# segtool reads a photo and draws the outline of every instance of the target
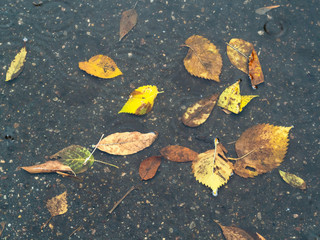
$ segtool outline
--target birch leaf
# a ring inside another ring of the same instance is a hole
[[[65,213],[68,211],[67,195],[67,191],[65,191],[65,192],[53,198],[48,200],[46,205],[52,217],[64,214]]]
[[[151,111],[154,104],[154,101],[157,96],[159,92],[157,86],[147,85],[146,86],[142,86],[136,89],[131,93],[127,102],[126,103],[118,113],[128,113],[138,115],[142,115],[146,114]]]
[[[108,136],[101,140],[97,147],[100,150],[108,153],[114,155],[128,155],[136,153],[150,146],[154,142],[158,135],[157,132],[144,133],[136,132],[127,132],[115,133]]]
[[[87,61],[81,62],[79,62],[79,68],[82,70],[87,72],[87,73],[97,77],[106,79],[111,78],[113,78],[117,76],[122,75],[122,73],[115,63],[110,57],[103,55],[96,55],[91,58]]]
[[[218,49],[217,50],[216,46],[207,39],[201,36],[197,35],[193,35],[186,40],[184,46],[189,47],[188,53],[184,59],[184,65],[187,71],[192,75],[198,77],[216,81],[220,82],[219,76],[221,72],[222,66],[222,59]]]
[[[6,80],[4,81],[9,81],[14,79],[15,78],[22,72],[26,58],[27,53],[26,46],[24,46],[24,48],[23,46],[17,55],[16,55],[9,68],[6,74]]]
[[[240,70],[247,74],[249,73],[248,68],[248,63],[249,57],[252,52],[254,46],[250,43],[242,39],[234,38],[229,41],[229,42],[227,46],[227,54],[229,59],[232,64]]]

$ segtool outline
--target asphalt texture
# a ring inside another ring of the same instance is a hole
[[[267,239],[320,239],[319,116],[319,70],[319,2],[314,0],[306,1],[209,1],[147,0],[138,2],[136,9],[139,16],[137,26],[119,43],[119,24],[122,12],[133,7],[136,1],[71,1],[63,0],[55,1],[1,0],[0,5],[0,148],[0,221],[5,223],[1,239],[69,239],[120,239],[225,239],[215,220],[226,226],[235,226],[252,233],[258,232]],[[289,134],[290,142],[285,159],[279,168],[249,180],[233,175],[227,184],[219,189],[218,197],[213,197],[210,189],[196,181],[191,171],[190,163],[175,163],[163,159],[157,174],[152,180],[141,182],[138,172],[140,162],[147,157],[158,155],[161,148],[175,144],[188,147],[200,153],[212,149],[214,137],[218,137],[227,149],[229,157],[236,157],[233,143],[247,128],[260,123],[294,127]],[[159,137],[152,146],[136,154],[128,156],[114,156],[98,151],[93,154],[96,159],[118,165],[119,169],[96,163],[87,171],[79,175],[82,181],[62,177],[56,174],[30,174],[17,168],[44,162],[49,156],[74,143],[89,148],[99,140],[100,136],[124,131],[159,132]],[[242,94],[259,94],[240,114],[227,115],[216,107],[206,123],[196,128],[185,127],[181,121],[181,116],[187,107],[201,98],[220,92],[240,78],[243,80],[241,86]],[[222,56],[223,64],[220,83],[191,76],[184,68],[183,61],[188,49],[180,46],[189,37],[196,34],[205,37],[217,46]],[[241,38],[255,45],[266,80],[256,91],[251,88],[248,76],[232,66],[226,54],[226,43],[232,38]],[[144,117],[118,113],[132,90],[143,85],[156,85],[163,93],[158,95],[152,111]],[[124,74],[113,79],[98,79],[78,69],[78,63],[98,54],[105,54],[112,58]],[[27,48],[28,52],[24,70],[14,81],[4,82],[5,75],[11,61],[22,46],[24,37],[28,37]],[[68,212],[54,217],[44,229],[40,227],[51,217],[45,202],[67,190]],[[294,188],[284,182],[278,174],[278,169],[293,173],[303,178],[307,184],[306,191]],[[281,6],[263,15],[255,14],[257,8],[278,4]],[[137,186],[113,212],[109,214],[110,208],[133,186]]]

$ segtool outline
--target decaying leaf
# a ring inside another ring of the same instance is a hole
[[[44,163],[36,165],[30,166],[20,167],[24,170],[28,172],[33,174],[38,173],[43,173],[60,172],[64,172],[71,173],[74,171],[68,166],[63,164],[59,161],[55,160],[57,161],[48,161]]]
[[[0,222],[1,229],[0,230],[0,238],[2,234],[4,229],[5,229],[6,222],[5,221],[1,221],[3,222]]]
[[[304,190],[306,189],[306,185],[305,181],[301,178],[293,174],[279,170],[279,173],[283,180],[290,185],[296,188],[300,188],[300,189]]]
[[[184,59],[184,65],[188,72],[192,75],[203,78],[220,82],[219,77],[221,72],[222,64],[222,59],[220,54],[218,50],[215,45],[211,43],[208,39],[198,35],[193,35],[186,40],[184,46],[189,47],[188,53]]]
[[[245,231],[237,227],[227,226],[225,226],[221,225],[218,221],[215,221],[220,227],[226,240],[254,240],[254,238]]]
[[[250,43],[243,40],[244,39],[232,38],[227,45],[227,54],[231,63],[240,70],[247,74],[249,74],[248,67],[248,61],[253,49],[253,45]]]
[[[260,15],[263,15],[269,11],[275,8],[277,8],[281,6],[279,5],[275,5],[273,6],[269,6],[256,9],[255,12]]]
[[[182,146],[176,145],[170,145],[166,147],[165,147],[160,150],[161,155],[165,158],[171,161],[178,162],[187,162],[196,160],[198,156],[198,153],[188,148]]]
[[[154,177],[161,163],[161,156],[152,156],[142,161],[139,168],[139,174],[142,180],[148,180]]]
[[[67,195],[67,191],[65,191],[65,192],[48,200],[46,206],[50,213],[52,217],[64,214],[65,213],[68,211]]]
[[[94,157],[93,157],[88,149],[84,147],[77,145],[72,145],[63,149],[51,156],[50,157],[51,160],[56,160],[60,162],[65,165],[69,166],[73,171],[76,175],[77,174],[84,172],[92,166],[94,162]],[[86,164],[84,166],[84,162],[87,160]],[[88,160],[86,159],[89,158]]]
[[[249,76],[251,80],[252,87],[255,88],[256,88],[257,85],[263,82],[264,82],[264,77],[261,66],[259,61],[258,56],[255,50],[253,49],[249,59]]]
[[[199,154],[197,159],[192,162],[192,171],[197,181],[212,189],[213,191],[213,195],[217,197],[217,192],[220,187],[226,184],[233,172],[233,165],[224,154],[228,152],[221,143],[217,143],[215,150],[209,150],[203,153]]]
[[[97,147],[99,150],[115,155],[128,155],[136,153],[150,146],[154,142],[158,135],[158,133],[156,132],[145,133],[145,134],[136,131],[134,132],[127,132],[115,133],[108,136],[101,140]]]
[[[4,81],[9,81],[14,79],[15,78],[22,72],[26,58],[27,53],[26,46],[24,46],[24,48],[23,46],[17,55],[16,55],[14,59],[11,63],[10,66],[7,71],[6,76],[6,80]],[[25,44],[27,40],[26,38],[25,38],[24,39]]]
[[[211,96],[212,97],[202,99],[191,106],[185,112],[182,117],[182,122],[187,126],[192,127],[196,127],[202,124],[207,120],[216,104],[219,94],[215,94]]]
[[[137,23],[138,15],[135,9],[129,9],[131,10],[124,11],[122,14],[122,16],[120,22],[120,29],[119,34],[120,36],[119,41],[121,41],[124,36],[127,35],[128,32],[131,31],[136,24]]]
[[[106,79],[111,78],[113,78],[117,76],[122,75],[122,73],[115,63],[110,57],[103,55],[96,55],[89,59],[89,61],[81,62],[79,62],[79,68],[82,70],[87,72],[87,73],[97,77]]]
[[[126,103],[118,113],[128,113],[138,115],[143,115],[151,111],[154,104],[154,101],[157,96],[159,92],[157,86],[147,85],[146,86],[142,86],[136,89],[131,93],[127,102]]]
[[[218,101],[218,106],[219,106],[228,110],[236,114],[237,114],[243,110],[243,108],[254,98],[259,96],[257,95],[240,95],[240,81],[242,80],[238,80],[237,82],[230,86],[225,89],[221,94]]]
[[[275,126],[267,124],[258,124],[248,129],[242,133],[240,137],[236,142],[235,147],[237,154],[240,159],[236,161],[234,165],[234,169],[235,173],[242,177],[246,178],[250,177],[254,177],[260,174],[265,173],[279,166],[282,162],[286,154],[289,140],[288,137],[289,132],[292,127]]]

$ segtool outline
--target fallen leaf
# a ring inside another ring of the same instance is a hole
[[[138,115],[143,115],[151,111],[154,104],[154,101],[157,96],[159,92],[156,86],[148,85],[144,86],[142,86],[136,89],[130,94],[129,99],[126,103],[118,113],[128,113]]]
[[[161,149],[160,152],[163,157],[171,161],[178,162],[186,162],[193,161],[198,158],[198,153],[188,148],[182,146],[176,145],[168,145],[168,146]]]
[[[148,180],[154,177],[161,163],[161,156],[152,156],[142,161],[139,168],[139,174],[142,180]]]
[[[23,46],[17,55],[16,55],[14,59],[11,63],[10,66],[7,71],[6,76],[6,80],[4,81],[9,81],[14,79],[15,78],[22,72],[26,58],[27,53],[26,46],[24,46],[24,48]],[[24,39],[24,43],[26,43],[27,39],[25,37]]]
[[[1,228],[0,233],[0,238],[2,234],[4,229],[5,229],[6,222],[3,221],[1,222],[0,223]]]
[[[192,127],[196,127],[202,124],[207,120],[216,104],[219,94],[215,94],[211,96],[212,97],[202,99],[191,106],[185,112],[182,117],[182,122],[187,126]]]
[[[261,66],[259,61],[258,56],[255,50],[253,49],[249,59],[249,76],[251,80],[252,87],[255,88],[256,88],[257,85],[263,82],[264,82],[264,77]]]
[[[256,232],[256,237],[257,235],[258,240],[266,240],[263,236]]]
[[[158,135],[158,133],[156,132],[145,133],[145,134],[136,131],[134,132],[127,132],[115,133],[108,136],[101,140],[97,147],[99,150],[115,155],[128,155],[136,153],[150,146],[154,142]]]
[[[215,220],[215,221],[220,227],[226,240],[254,240],[254,238],[245,231],[237,227],[228,226],[224,226],[219,223],[219,222]]]
[[[69,166],[65,165],[60,162],[56,160],[57,161],[48,161],[44,163],[37,165],[21,167],[24,170],[32,174],[39,173],[48,173],[60,171],[61,172],[65,172],[72,173],[73,171]]]
[[[211,43],[208,39],[198,35],[193,35],[186,40],[184,46],[189,47],[188,53],[184,59],[184,65],[187,71],[192,75],[203,78],[220,82],[219,77],[221,72],[222,64],[222,59],[220,54],[218,50],[215,45]]]
[[[51,160],[56,160],[60,162],[65,165],[69,166],[73,171],[76,175],[77,174],[84,172],[92,166],[94,162],[94,158],[88,149],[84,147],[77,145],[72,145],[63,149],[51,156],[50,157]],[[85,161],[87,161],[85,165],[84,164]],[[88,160],[86,159],[89,158]]]
[[[67,191],[65,191],[65,192],[48,200],[46,206],[50,213],[52,217],[64,214],[65,213],[68,211],[67,195]]]
[[[198,155],[197,159],[192,162],[192,171],[197,181],[212,189],[214,196],[217,196],[217,192],[220,187],[226,184],[233,172],[233,165],[224,154],[228,152],[221,143],[216,142],[217,140],[215,139],[215,146],[216,146],[214,150],[209,150],[205,152]]]
[[[240,81],[242,80],[238,80],[237,82],[230,86],[225,89],[221,94],[218,100],[218,106],[219,106],[228,110],[236,114],[237,114],[243,110],[243,108],[254,98],[259,96],[257,95],[240,95]]]
[[[279,173],[283,180],[290,185],[296,188],[300,188],[300,189],[304,190],[306,189],[306,185],[305,181],[301,178],[293,174],[279,170]]]
[[[253,50],[253,45],[250,43],[242,39],[234,38],[232,39],[231,39],[227,45],[227,54],[231,63],[236,67],[243,72],[247,74],[249,74],[248,67],[248,63],[249,57],[251,54]]]
[[[96,55],[89,59],[89,61],[79,62],[79,68],[82,70],[87,72],[87,73],[97,77],[106,79],[111,78],[113,78],[117,76],[122,75],[122,73],[115,63],[110,57],[103,55]]]
[[[254,177],[260,174],[265,173],[279,166],[282,162],[286,154],[289,140],[288,137],[289,132],[292,127],[275,126],[267,124],[258,124],[248,129],[242,133],[240,137],[236,142],[235,147],[237,154],[240,159],[236,161],[234,165],[234,169],[235,173],[242,177],[246,178],[250,177]]]
[[[136,24],[138,19],[138,15],[135,9],[129,9],[131,10],[124,11],[122,14],[122,16],[120,22],[120,29],[119,34],[120,36],[119,41],[121,41],[124,36],[128,34],[129,30],[130,32]]]
[[[263,15],[269,11],[275,8],[281,7],[279,6],[281,5],[272,5],[274,6],[269,6],[256,9],[255,12],[260,15]]]

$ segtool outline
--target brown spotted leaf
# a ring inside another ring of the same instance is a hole
[[[168,145],[168,146],[161,149],[160,152],[163,157],[171,161],[178,162],[187,162],[195,160],[199,154],[194,151],[188,148],[182,146],[176,145]]]
[[[207,39],[201,36],[197,35],[193,35],[186,40],[184,46],[189,47],[189,51],[184,59],[184,65],[187,71],[191,74],[197,77],[203,78],[220,82],[219,77],[222,67],[222,59],[218,49],[217,50],[216,46]]]
[[[145,133],[145,134],[135,131],[133,132],[125,132],[115,133],[108,136],[101,140],[97,147],[99,150],[115,155],[128,155],[136,153],[150,146],[154,142],[158,135],[158,133],[156,132]]]
[[[259,84],[263,82],[264,82],[264,77],[261,66],[259,61],[258,56],[255,50],[253,49],[249,59],[249,76],[251,80],[252,87],[256,87]]]
[[[182,122],[187,126],[192,127],[196,127],[202,124],[207,120],[216,104],[219,94],[215,94],[211,96],[212,97],[202,99],[191,106],[189,107],[182,117]]]
[[[218,221],[215,221],[220,227],[226,240],[254,240],[254,238],[245,231],[237,227],[227,226],[225,226],[221,225]]]
[[[161,156],[152,156],[142,161],[139,168],[139,174],[142,180],[146,180],[150,179],[154,177],[161,163]]]
[[[129,30],[130,32],[136,24],[138,19],[138,15],[135,9],[129,9],[131,10],[124,11],[122,14],[122,16],[120,22],[120,29],[119,33],[120,37],[119,36],[119,41],[121,41],[124,36],[128,34]]]

